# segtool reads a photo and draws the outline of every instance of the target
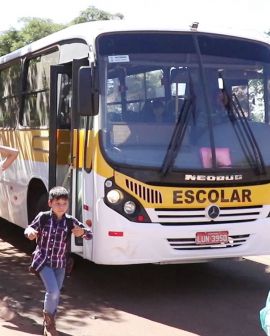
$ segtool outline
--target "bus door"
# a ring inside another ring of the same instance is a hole
[[[50,91],[50,126],[49,135],[50,139],[49,158],[49,189],[57,185],[63,186],[71,192],[71,148],[71,115],[72,73],[72,65],[70,63],[51,66]],[[72,193],[71,195],[71,205],[72,203]]]
[[[51,66],[50,93],[50,138],[49,161],[49,189],[56,185],[60,185],[66,188],[70,194],[70,213],[81,221],[82,219],[82,173],[79,164],[80,160],[79,155],[80,151],[79,130],[79,119],[77,113],[77,99],[75,94],[77,86],[77,75],[79,67],[88,64],[86,58],[68,63]],[[83,239],[79,238],[72,238],[72,251],[79,253],[83,251]]]

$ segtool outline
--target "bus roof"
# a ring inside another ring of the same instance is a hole
[[[108,20],[106,21],[99,21],[83,23],[71,26],[47,36],[1,57],[0,58],[0,65],[11,61],[15,59],[37,51],[65,40],[78,39],[84,40],[88,45],[92,45],[95,37],[103,33],[112,32],[119,32],[123,31],[128,32],[137,31],[162,32],[160,31],[177,32],[189,32],[193,30],[190,25],[179,27],[179,23],[169,23],[159,22],[155,23],[151,22],[144,23],[140,22],[132,22],[124,20]],[[270,44],[270,37],[266,34],[260,33],[253,31],[238,31],[235,29],[230,28],[218,29],[207,27],[203,27],[199,23],[199,28],[195,31],[205,33],[210,33],[219,35],[232,36],[254,40]]]

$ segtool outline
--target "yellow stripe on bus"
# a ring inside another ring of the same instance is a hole
[[[145,207],[149,208],[153,207],[188,208],[198,207],[196,208],[206,207],[211,204],[216,204],[221,207],[238,207],[239,205],[244,206],[267,205],[270,203],[270,184],[252,186],[232,187],[221,187],[223,188],[209,187],[200,188],[190,187],[181,188],[177,187],[160,187],[150,186],[141,182],[117,172],[115,174],[115,181],[117,185],[137,199]]]

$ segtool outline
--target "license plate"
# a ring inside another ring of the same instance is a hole
[[[204,245],[223,244],[228,242],[228,231],[219,231],[215,232],[197,232],[195,241],[197,245]]]

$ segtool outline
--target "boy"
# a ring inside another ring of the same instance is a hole
[[[52,209],[47,212],[41,212],[25,230],[24,232],[27,238],[31,240],[36,239],[37,245],[33,255],[33,259],[31,264],[31,268],[38,273],[43,283],[46,290],[44,302],[44,336],[58,336],[55,326],[55,318],[60,296],[60,291],[62,287],[65,275],[65,270],[70,244],[71,234],[73,233],[75,237],[82,237],[86,239],[91,239],[92,235],[91,230],[87,229],[75,218],[67,214],[69,206],[69,195],[67,190],[60,186],[52,188],[49,192],[48,206]]]

